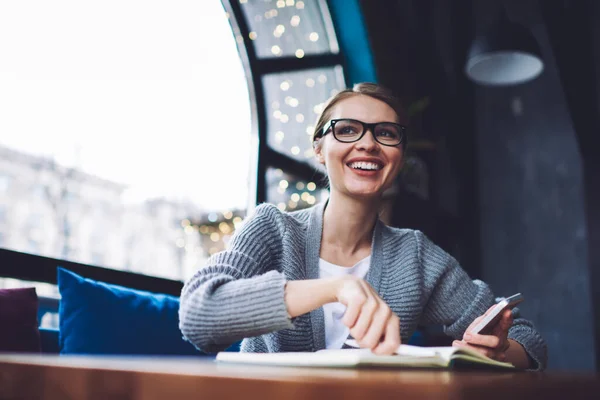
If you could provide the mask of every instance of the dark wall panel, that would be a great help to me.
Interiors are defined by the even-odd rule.
[[[526,317],[532,319],[549,344],[549,368],[557,370],[593,370],[595,366],[592,301],[590,293],[582,159],[544,27],[535,23],[531,26],[542,48],[546,62],[544,74],[535,81],[508,89],[480,88],[476,89],[477,139],[479,148],[482,263],[482,276],[499,295],[508,295],[518,291],[525,294],[526,299],[521,308]],[[487,8],[479,3],[477,18],[486,19]],[[526,1],[529,11],[536,2]]]

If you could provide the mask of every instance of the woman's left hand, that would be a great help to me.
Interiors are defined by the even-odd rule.
[[[471,332],[478,323],[483,318],[491,311],[494,306],[487,310],[485,314],[475,319],[467,329],[461,341],[455,340],[452,346],[459,347],[467,347],[475,350],[494,360],[505,362],[507,358],[507,351],[510,347],[510,343],[507,337],[509,328],[512,326],[513,320],[511,310],[504,310],[501,318],[489,334],[475,334]]]

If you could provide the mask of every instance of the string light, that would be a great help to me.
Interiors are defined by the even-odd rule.
[[[240,35],[236,35],[236,42],[239,44],[243,44],[243,37]]]
[[[295,56],[298,58],[303,58],[305,54],[303,50],[301,49],[297,49],[295,53]]]
[[[283,175],[283,171],[282,170],[278,168],[279,169],[275,169],[274,173],[276,177],[281,177]]]
[[[323,84],[327,82],[327,78],[326,75],[322,74],[317,78],[319,82],[319,83]]]
[[[295,155],[298,155],[300,152],[300,148],[297,146],[293,146],[291,149],[291,153]]]
[[[189,225],[184,228],[184,232],[187,234],[191,234],[195,232],[194,227],[193,227]]]
[[[213,232],[212,234],[211,232],[210,239],[214,242],[218,242],[220,240],[220,236],[219,233],[215,232]]]
[[[285,99],[286,104],[287,104],[292,107],[296,107],[300,104],[299,103],[298,99],[295,98],[290,96],[286,96]]]
[[[317,32],[311,32],[309,35],[309,40],[313,42],[316,42],[319,38],[319,36]]]
[[[276,9],[272,9],[268,11],[264,13],[264,15],[266,19],[270,19],[276,17],[278,15],[278,11]]]
[[[290,6],[294,6],[295,1],[293,0],[286,0],[286,5],[292,7]]]
[[[303,190],[305,186],[306,185],[302,182],[298,182],[296,185],[296,189],[301,190]]]
[[[205,225],[204,225],[200,227],[200,230],[199,228],[201,234],[207,234],[209,232],[209,228]]]
[[[304,9],[304,2],[302,1],[297,1],[296,4],[296,8],[299,9]]]
[[[240,4],[246,4],[247,2],[247,0],[240,0],[240,2],[239,0]]]
[[[284,188],[282,189],[286,189],[289,185],[288,181],[286,180],[281,180],[279,183],[279,187]]]
[[[190,221],[187,219],[185,219],[181,221],[181,226],[185,228],[186,227],[190,225]]]
[[[282,8],[285,7],[285,1],[283,0],[278,0],[276,4],[278,8]]]
[[[285,31],[285,27],[283,25],[279,24],[280,25],[277,25],[273,33],[274,36],[278,38],[282,36],[282,35]]]
[[[280,121],[283,123],[287,123],[289,120],[289,116],[286,114],[282,114],[280,118]]]
[[[284,132],[280,131],[277,131],[275,134],[275,139],[276,137],[277,142],[281,143],[283,141],[284,137]]]
[[[285,211],[286,208],[286,204],[282,202],[279,202],[277,206],[280,211]]]
[[[235,229],[237,229],[241,226],[242,220],[242,218],[240,217],[235,217],[233,220],[234,225]]]
[[[219,225],[219,229],[222,233],[227,234],[231,232],[231,228],[229,224],[225,222],[221,222]]]
[[[300,17],[297,15],[293,15],[290,21],[290,25],[294,27],[297,27],[299,25],[300,21]]]
[[[271,47],[271,51],[274,55],[278,56],[281,55],[282,51],[280,47],[276,45],[275,45]]]
[[[307,126],[306,131],[307,135],[312,135],[314,131],[314,126],[309,126],[311,125]]]
[[[216,222],[218,217],[217,218],[217,214],[213,212],[208,215],[208,220],[211,222]]]
[[[304,115],[300,113],[296,115],[296,120],[298,123],[302,123],[304,120]]]
[[[307,200],[310,196],[311,195],[307,192],[303,192],[301,196],[301,198],[303,201],[307,201]]]
[[[294,193],[291,195],[291,199],[296,202],[298,202],[300,199],[300,195],[299,197],[298,193]]]
[[[227,219],[231,219],[233,215],[234,214],[230,211],[227,211],[223,213],[223,216]]]
[[[307,189],[310,191],[314,191],[316,188],[316,184],[313,182],[309,182],[307,185]]]
[[[249,38],[252,40],[256,40],[257,36],[257,33],[252,31],[252,32],[249,33]]]
[[[291,200],[289,201],[288,202],[288,207],[291,209],[295,209],[297,207],[297,203]]]
[[[280,85],[280,89],[283,91],[288,91],[291,86],[289,82],[287,81],[283,81]]]
[[[282,114],[283,113],[279,110],[277,110],[273,112],[273,114],[274,118],[279,119],[281,118]]]
[[[309,77],[306,81],[306,86],[309,87],[314,87],[315,83],[314,79],[310,78]]]

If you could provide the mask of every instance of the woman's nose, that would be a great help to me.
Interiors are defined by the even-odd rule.
[[[378,149],[379,145],[375,140],[375,138],[373,132],[369,129],[368,129],[363,136],[357,143],[357,148],[362,149],[369,151],[371,151],[374,149]]]

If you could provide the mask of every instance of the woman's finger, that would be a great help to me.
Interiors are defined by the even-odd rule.
[[[498,333],[503,332],[507,333],[509,328],[512,326],[513,322],[512,311],[510,310],[505,310],[503,314],[501,319],[494,329],[498,331]]]
[[[464,341],[470,344],[486,347],[494,349],[499,348],[500,344],[502,343],[503,339],[493,335],[484,335],[478,334],[466,333],[463,338]]]
[[[393,354],[398,348],[401,343],[400,332],[400,322],[398,317],[393,314],[391,318],[388,319],[385,332],[384,340],[377,345],[372,351],[376,354],[381,355],[389,355]]]
[[[350,330],[351,335],[360,343],[368,330],[371,324],[374,315],[378,308],[378,303],[373,297],[369,297],[362,307],[361,307],[357,322],[354,325]]]
[[[349,300],[346,306],[346,309],[342,318],[342,323],[347,327],[351,329],[354,327],[357,321],[360,314],[361,309],[366,300],[366,297],[356,296]]]
[[[376,312],[375,313],[366,333],[359,343],[361,347],[373,349],[380,343],[385,331],[388,321],[393,314],[387,305],[380,301]]]

